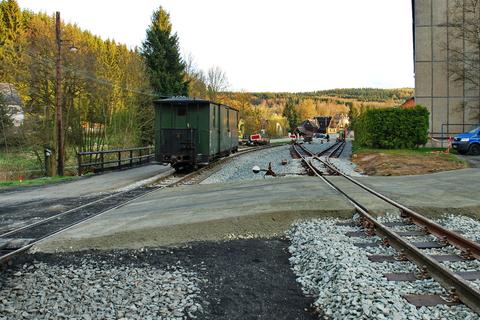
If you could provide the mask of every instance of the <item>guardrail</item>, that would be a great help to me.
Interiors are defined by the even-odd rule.
[[[78,175],[80,176],[86,172],[102,172],[108,170],[119,169],[144,164],[150,162],[154,157],[153,146],[145,147],[99,151],[87,152],[81,152],[77,153],[78,169]]]

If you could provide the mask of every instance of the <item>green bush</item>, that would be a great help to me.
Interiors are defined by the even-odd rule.
[[[374,109],[368,110],[359,116],[355,121],[354,126],[356,143],[360,146],[371,148],[396,149],[405,148],[414,148],[426,144],[428,138],[429,120],[429,113],[427,109],[421,106],[416,106],[415,108],[407,109],[396,108],[382,109]]]

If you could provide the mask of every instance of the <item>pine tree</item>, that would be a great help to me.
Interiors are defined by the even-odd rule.
[[[0,24],[2,27],[0,30],[0,44],[4,44],[6,43],[15,41],[22,29],[22,13],[20,8],[15,0],[8,0],[0,2],[0,14],[1,20]]]
[[[285,106],[283,113],[283,116],[286,117],[290,128],[291,132],[294,132],[299,123],[299,116],[296,110],[296,103],[292,100],[294,99],[288,99]]]
[[[15,70],[19,60],[21,44],[21,37],[24,31],[23,28],[23,24],[22,11],[15,0],[6,0],[0,2],[0,66],[1,64],[0,73],[0,77],[5,80],[12,81],[10,74]]]
[[[185,80],[185,65],[180,56],[178,40],[176,33],[172,33],[172,27],[169,15],[161,6],[153,15],[151,24],[147,30],[146,40],[142,45],[142,55],[144,56],[151,85],[155,92],[160,96],[184,95],[188,95],[188,84]]]

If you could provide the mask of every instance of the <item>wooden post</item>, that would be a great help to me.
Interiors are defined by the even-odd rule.
[[[62,79],[62,67],[61,48],[62,44],[61,35],[61,25],[60,12],[56,12],[56,42],[57,46],[56,61],[56,86],[55,88],[56,98],[55,102],[56,106],[56,124],[57,154],[57,173],[60,177],[64,175],[64,141],[63,124],[62,117],[63,119],[62,100],[62,89],[61,85]]]
[[[121,166],[121,151],[119,151],[118,154],[118,167],[120,170]]]
[[[101,167],[101,171],[103,174],[104,168],[104,154],[102,151],[100,154]]]
[[[81,176],[82,174],[82,155],[79,153],[77,153],[78,169],[78,176]]]
[[[133,150],[130,150],[130,167],[134,166],[133,165]]]

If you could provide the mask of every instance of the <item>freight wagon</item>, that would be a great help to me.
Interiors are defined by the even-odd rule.
[[[332,117],[316,117],[316,119],[318,123],[318,131],[316,132],[325,134],[327,133],[327,129],[329,126]]]
[[[238,151],[238,110],[228,106],[205,100],[186,98],[169,98],[155,101],[155,160],[162,163],[170,163],[175,170],[195,169],[201,166],[207,165],[216,159]]]

